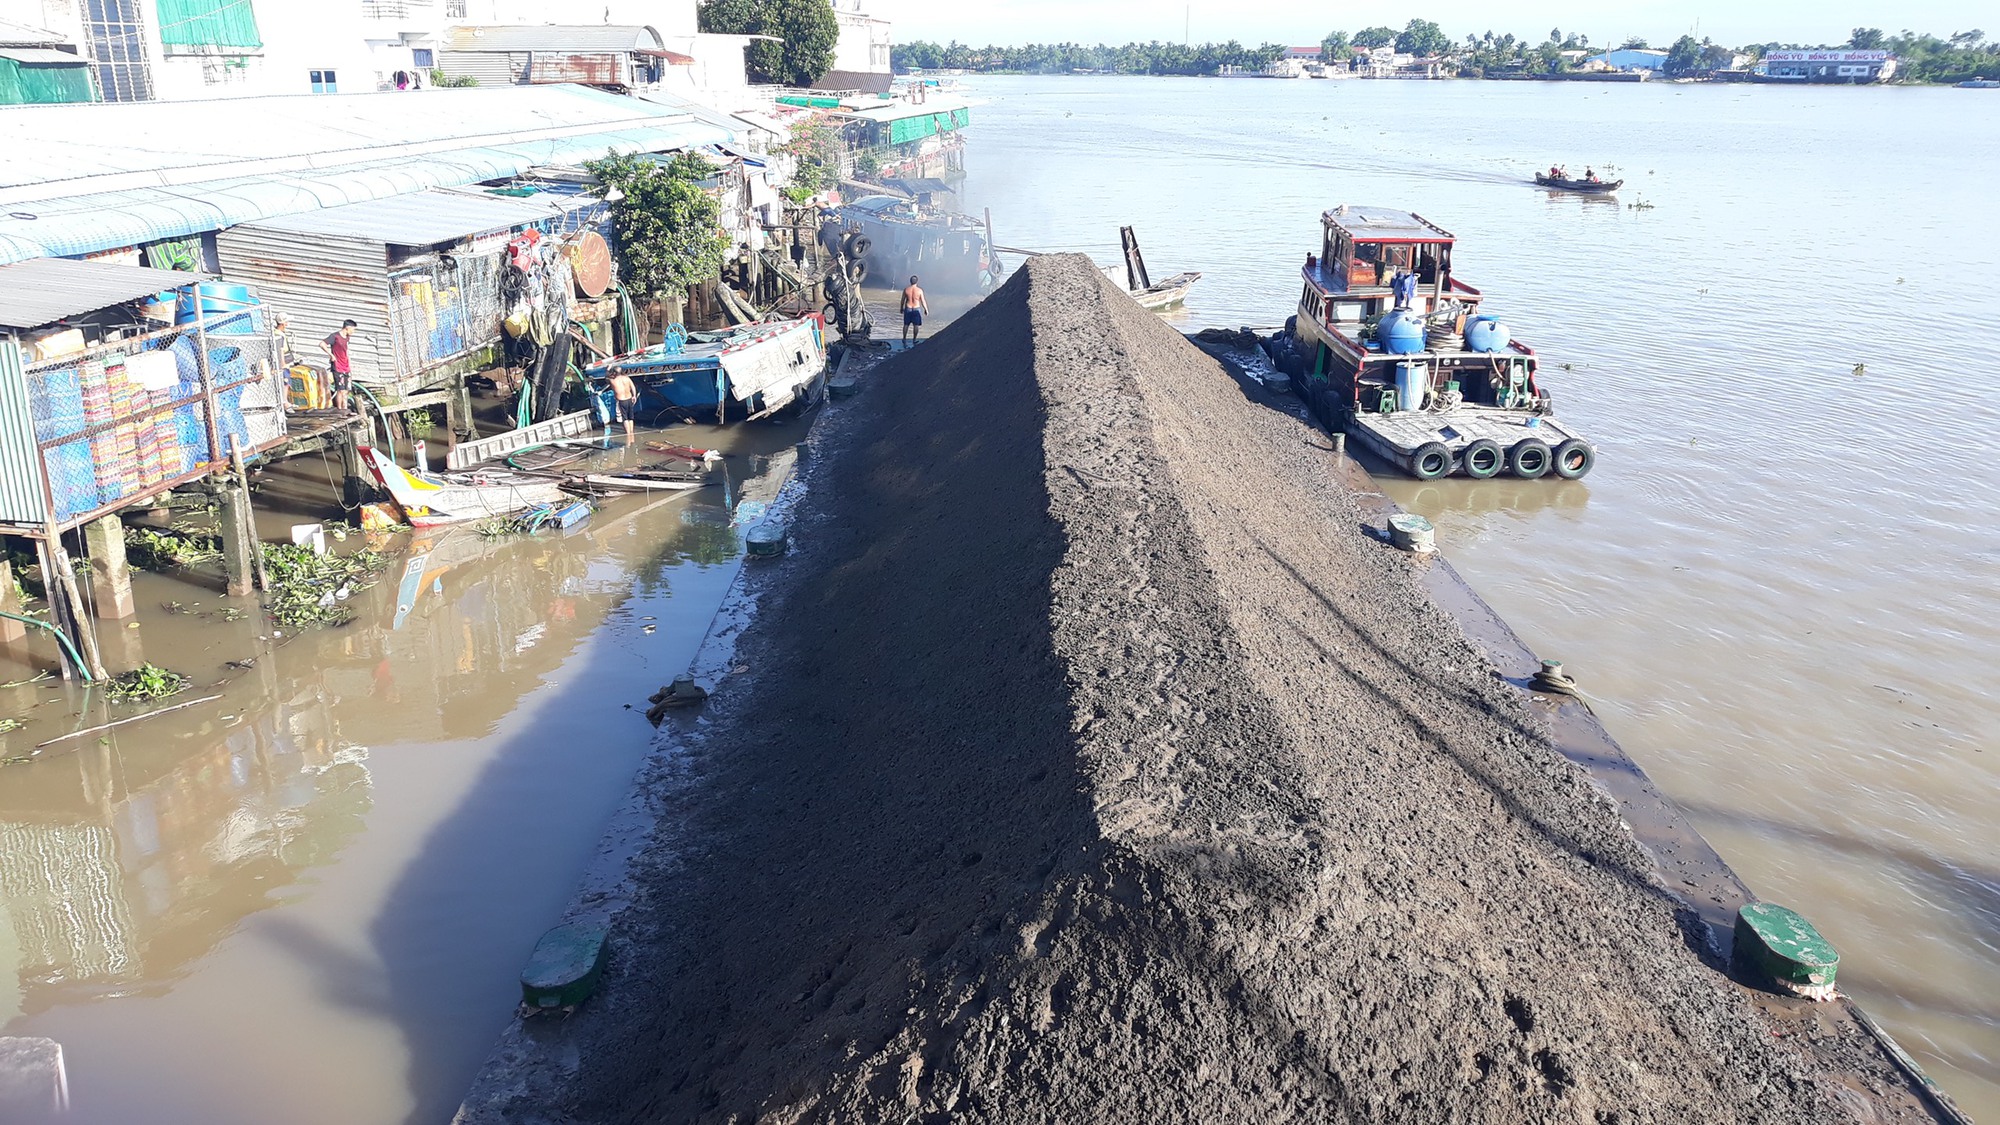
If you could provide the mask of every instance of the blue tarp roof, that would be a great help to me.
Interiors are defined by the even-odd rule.
[[[616,151],[663,152],[736,139],[690,103],[669,104],[659,96],[643,101],[574,85],[347,95],[309,95],[170,102],[17,107],[0,110],[0,145],[10,158],[0,165],[0,263],[84,254],[215,231],[242,223],[407,193],[516,176],[533,167],[576,163]]]

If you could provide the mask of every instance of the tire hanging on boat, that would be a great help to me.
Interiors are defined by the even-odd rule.
[[[1529,438],[1516,443],[1508,450],[1507,467],[1512,474],[1523,479],[1537,479],[1547,474],[1552,461],[1549,445],[1537,439]]]
[[[869,275],[869,268],[867,262],[862,260],[855,260],[847,267],[847,275],[852,282],[858,285],[866,281]]]
[[[1595,456],[1593,447],[1581,439],[1570,438],[1558,445],[1553,453],[1552,464],[1553,471],[1562,479],[1576,480],[1586,475],[1594,465]]]
[[[1451,452],[1444,444],[1437,442],[1427,442],[1418,446],[1411,454],[1409,460],[1410,471],[1417,479],[1427,481],[1438,479],[1450,473],[1452,464]]]
[[[847,244],[847,253],[849,257],[858,260],[867,257],[872,248],[872,239],[866,235],[857,232],[849,237]]]
[[[1500,473],[1506,466],[1507,457],[1498,443],[1490,439],[1477,439],[1464,447],[1461,453],[1461,462],[1466,475],[1474,479],[1488,479]]]

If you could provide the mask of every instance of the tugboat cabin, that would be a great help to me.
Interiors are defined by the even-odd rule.
[[[1403,210],[1345,205],[1323,213],[1323,246],[1303,266],[1304,283],[1294,330],[1310,380],[1325,382],[1342,413],[1393,413],[1462,402],[1519,409],[1545,399],[1535,382],[1536,361],[1532,349],[1512,340],[1498,320],[1478,315],[1482,292],[1453,276],[1453,235],[1418,215]]]

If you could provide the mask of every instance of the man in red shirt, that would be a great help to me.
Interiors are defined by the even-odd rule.
[[[354,331],[359,326],[356,321],[349,319],[344,321],[341,327],[322,341],[322,346],[329,358],[332,377],[333,402],[336,410],[343,412],[348,411],[348,395],[351,385],[350,341]]]

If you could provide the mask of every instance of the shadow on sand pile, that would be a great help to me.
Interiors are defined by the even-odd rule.
[[[1699,964],[1611,809],[1543,743],[1519,702],[1412,583],[1407,560],[1368,539],[1303,423],[1251,403],[1217,365],[1116,291],[1082,258],[1038,258],[969,316],[876,372],[865,393],[835,419],[797,522],[798,551],[758,579],[766,602],[738,651],[755,672],[714,699],[664,794],[661,834],[640,864],[610,989],[577,1023],[578,1071],[516,1106],[510,1120],[745,1121],[1821,1121],[1842,1119],[1810,1064],[1770,1038],[1729,984]]]

